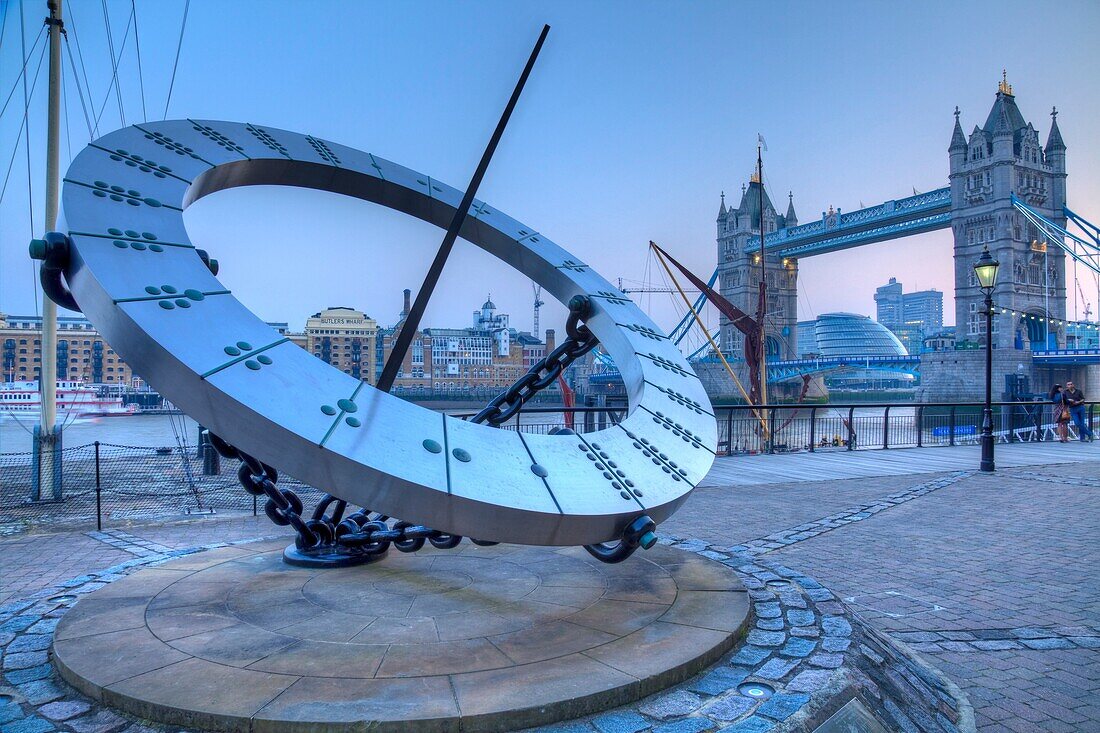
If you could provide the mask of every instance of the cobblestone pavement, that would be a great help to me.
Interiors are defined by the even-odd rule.
[[[1044,731],[1100,731],[1100,490],[1100,471],[1096,462],[1001,470],[990,476],[973,472],[727,489],[703,489],[661,530],[757,548],[761,557],[804,571],[842,598],[859,616],[923,653],[967,693],[975,709],[978,729],[990,733]],[[801,525],[832,517],[833,527]],[[892,504],[886,497],[902,497],[918,495]],[[790,543],[771,547],[779,537]]]
[[[981,731],[1100,731],[1100,575],[1095,571],[1100,555],[1096,537],[1100,535],[1100,473],[1095,462],[1001,470],[991,476],[968,471],[765,486],[701,488],[674,518],[660,528],[664,535],[697,538],[701,553],[707,545],[729,548],[736,557],[755,557],[761,566],[789,567],[816,580],[837,595],[859,618],[922,653],[968,694]],[[19,536],[0,541],[0,605],[66,580],[165,550],[279,534],[264,516],[108,528],[104,533],[82,532]],[[38,733],[54,729],[48,714],[89,720],[103,712],[65,709],[45,711],[36,724],[3,721],[4,699],[0,689],[0,726],[16,733]],[[697,712],[687,722],[667,719],[678,730],[707,730]],[[88,731],[120,731],[129,721],[101,725],[86,725]],[[604,730],[603,721],[589,720],[575,729]],[[674,694],[698,696],[703,693],[685,686]],[[620,713],[638,726],[637,711]],[[754,730],[770,730],[767,720]]]

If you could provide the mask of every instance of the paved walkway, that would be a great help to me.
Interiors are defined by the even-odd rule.
[[[981,448],[977,445],[948,447],[904,448],[849,451],[842,448],[820,449],[812,454],[805,452],[765,455],[719,457],[701,486],[741,486],[806,481],[904,475],[973,469],[979,465]],[[1075,441],[1065,444],[1054,442],[998,444],[995,451],[995,460],[998,468],[1014,468],[1024,466],[1100,460],[1100,444]]]
[[[969,447],[723,458],[682,510],[661,528],[662,534],[699,540],[793,568],[822,582],[870,624],[917,649],[964,689],[974,706],[981,731],[1100,731],[1100,573],[1100,445],[1044,445],[998,446],[998,472],[990,476],[976,473],[977,449]],[[85,573],[164,549],[279,534],[264,518],[111,527],[104,531],[22,536],[0,541],[0,604]]]
[[[922,461],[914,461],[908,474],[898,475],[896,467],[881,465],[878,477],[793,482],[781,484],[718,485],[716,473],[744,478],[760,469],[756,461],[814,468],[815,456],[770,456],[724,459],[684,508],[660,529],[669,533],[752,549],[763,558],[799,569],[832,590],[865,620],[919,650],[967,692],[976,711],[978,729],[985,732],[1100,731],[1100,523],[1100,444],[998,447],[999,471],[989,476],[973,471],[978,455],[965,471],[920,475]],[[1034,465],[1040,456],[1025,450],[1037,448],[1055,457],[1072,456],[1076,463]],[[967,448],[890,451],[930,459]],[[864,467],[883,452],[856,455]],[[941,488],[927,490],[932,479],[954,479]],[[883,498],[901,492],[902,500],[886,502]]]

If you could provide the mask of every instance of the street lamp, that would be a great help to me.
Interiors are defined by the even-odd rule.
[[[986,343],[986,388],[981,439],[981,454],[980,471],[991,472],[995,470],[992,404],[992,327],[993,305],[992,295],[1000,263],[994,259],[986,246],[978,260],[973,267],[981,289],[985,297]]]

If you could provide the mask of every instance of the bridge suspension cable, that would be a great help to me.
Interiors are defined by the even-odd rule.
[[[1073,258],[1073,260],[1085,266],[1100,276],[1100,238],[1088,231],[1088,227],[1096,227],[1087,221],[1082,227],[1091,241],[1080,237],[1048,219],[1040,213],[1020,200],[1013,193],[1011,205],[1043,234],[1045,240],[1056,245]],[[1074,213],[1071,217],[1076,224],[1080,218]],[[1065,208],[1067,218],[1073,213]],[[1066,239],[1070,240],[1072,244],[1066,244]]]
[[[690,310],[672,330],[669,335],[670,339],[677,345],[682,341],[687,334],[693,321],[693,312],[700,310],[704,305],[706,301],[705,293],[700,293],[692,306],[689,302]],[[713,287],[717,281],[719,273],[717,266],[707,282],[707,287]]]

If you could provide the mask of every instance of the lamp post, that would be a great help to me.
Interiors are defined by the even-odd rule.
[[[993,291],[996,281],[999,266],[999,262],[994,259],[986,246],[978,260],[973,267],[981,289],[985,296],[986,348],[986,386],[981,439],[981,455],[980,470],[984,472],[994,472],[994,447],[992,403],[992,341]]]

